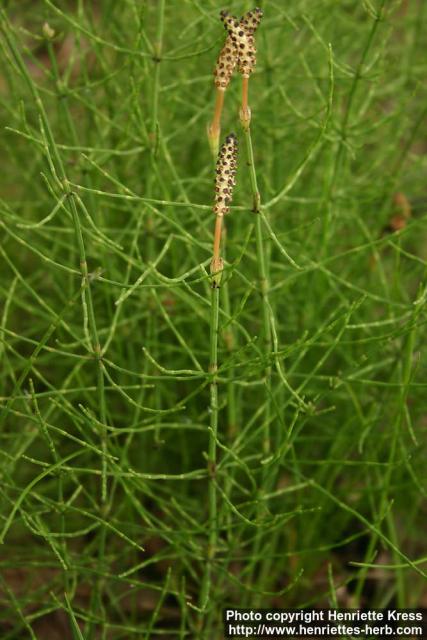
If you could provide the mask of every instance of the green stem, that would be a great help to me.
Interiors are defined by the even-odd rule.
[[[158,6],[158,18],[156,34],[156,40],[153,49],[153,60],[155,64],[152,100],[152,141],[152,151],[155,151],[157,147],[158,127],[158,104],[160,75],[160,65],[163,46],[164,23],[165,7],[165,0],[160,0]]]
[[[89,276],[83,237],[76,204],[74,194],[70,189],[64,166],[57,147],[44,106],[40,98],[38,90],[31,77],[14,40],[6,15],[2,10],[0,14],[1,20],[1,28],[14,60],[21,74],[25,80],[32,94],[37,107],[46,138],[47,144],[47,152],[51,149],[56,166],[55,169],[58,174],[53,176],[57,184],[69,198],[76,239],[80,256],[80,270],[84,286],[83,291],[83,296],[87,303],[89,324],[93,354],[97,362],[98,380],[98,392],[100,408],[100,422],[105,425],[106,419],[106,409],[104,391],[104,384],[101,357],[101,352],[99,343]],[[102,467],[102,480],[101,501],[106,502],[106,458],[103,456]],[[104,429],[102,435],[102,449],[106,451],[106,433]]]
[[[406,339],[402,352],[401,362],[399,362],[399,380],[401,391],[397,398],[397,415],[393,423],[393,431],[390,437],[390,444],[388,464],[383,478],[378,477],[378,482],[382,482],[383,491],[381,495],[378,511],[378,529],[380,529],[384,519],[388,526],[392,542],[398,547],[398,541],[392,512],[388,511],[391,500],[391,482],[402,429],[404,423],[413,368],[418,329],[418,317],[423,306],[420,302],[423,296],[423,291],[420,287],[417,298],[413,303],[414,309],[411,322],[407,324],[413,326]],[[368,567],[361,567],[354,595],[356,606],[360,604],[364,587],[368,573]],[[400,608],[407,606],[405,592],[405,584],[401,570],[396,575],[397,599]],[[375,556],[375,551],[379,537],[377,533],[373,532],[364,559],[365,563],[371,563]],[[399,557],[395,550],[391,550],[394,562],[398,563]]]
[[[209,488],[208,497],[208,542],[205,567],[202,582],[199,606],[203,613],[210,598],[212,579],[212,566],[215,558],[218,535],[217,506],[217,493],[215,477],[216,467],[216,457],[218,425],[218,389],[217,385],[218,357],[219,303],[219,294],[220,290],[218,286],[213,286],[211,292],[210,341],[210,358],[209,371],[211,375],[210,392],[210,425],[208,455]],[[204,637],[203,626],[203,618],[199,619],[199,628],[200,638]]]
[[[231,364],[228,369],[227,394],[227,442],[229,447],[233,447],[233,442],[237,434],[237,409],[235,379],[235,367]],[[232,360],[235,347],[236,335],[231,323],[226,329],[223,335],[223,339],[229,356]],[[229,281],[225,280],[223,290],[223,308],[227,318],[231,318],[231,309],[229,287]],[[225,480],[225,494],[230,498],[232,487],[232,475],[230,471]],[[227,530],[231,535],[231,511],[227,507],[226,517]]]
[[[253,205],[252,211],[255,215],[255,233],[259,288],[261,296],[262,314],[262,331],[263,349],[265,356],[265,366],[264,370],[266,397],[264,416],[262,448],[264,456],[268,456],[271,450],[271,435],[270,431],[272,386],[272,370],[270,362],[272,350],[274,320],[269,298],[268,250],[263,237],[263,225],[261,211],[261,199],[257,180],[250,126],[250,110],[246,107],[241,109],[241,121],[244,133],[248,166],[252,193]],[[259,529],[254,541],[253,561],[249,571],[250,573],[249,583],[254,585],[257,559],[262,557],[263,538],[261,529]],[[262,471],[261,486],[256,515],[257,519],[261,519],[265,514],[265,509],[262,498],[272,482],[272,476],[268,477],[265,465]],[[260,576],[263,581],[268,570],[270,572],[270,563],[268,557],[261,562]],[[255,601],[255,606],[260,606],[260,601]]]
[[[381,21],[386,0],[381,0],[377,13],[370,31],[355,72],[348,96],[347,105],[342,119],[340,131],[340,137],[333,167],[331,178],[327,186],[326,201],[326,215],[324,216],[320,252],[320,258],[326,257],[326,252],[329,240],[330,230],[330,226],[333,214],[334,198],[334,192],[338,179],[346,154],[346,148],[345,144],[347,139],[350,117],[357,88],[362,77],[364,66],[378,28]]]
[[[75,197],[70,187],[64,166],[50,126],[49,120],[37,88],[32,79],[17,47],[5,13],[1,11],[1,28],[18,69],[28,86],[35,101],[46,141],[46,152],[49,158],[55,183],[69,199],[80,263],[80,271],[82,279],[82,298],[84,313],[87,308],[90,345],[97,367],[97,389],[100,421],[102,425],[101,434],[101,445],[103,453],[101,472],[101,516],[105,517],[108,510],[107,499],[107,463],[106,454],[107,450],[106,407],[104,377],[102,361],[102,352],[99,340],[86,255],[84,240]],[[103,526],[100,534],[99,551],[98,555],[99,565],[101,572],[104,564],[106,537],[106,530]],[[98,610],[102,610],[102,582],[98,580],[94,595]],[[88,638],[92,637],[93,628],[89,629]],[[58,74],[57,67],[53,67],[54,73]],[[105,624],[102,631],[105,638]],[[51,151],[53,158],[51,160],[49,151]]]
[[[161,59],[163,47],[165,7],[166,3],[165,0],[160,0],[157,9],[158,11],[155,41],[153,47],[153,61],[154,65],[153,82],[151,100],[151,127],[149,145],[150,143],[150,154],[149,169],[146,182],[146,189],[149,196],[153,194],[153,186],[156,175],[158,175],[157,157],[159,148],[159,137],[160,135],[158,117],[158,111],[160,84]],[[147,235],[146,250],[147,263],[151,263],[155,257],[155,221],[151,212],[147,215],[146,224],[146,231]],[[157,357],[157,328],[158,326],[154,312],[150,312],[148,316],[147,327],[147,343],[154,357]],[[154,405],[157,409],[161,403],[159,386],[157,384],[154,390]],[[155,433],[155,438],[156,444],[161,444],[160,431],[160,417],[159,414],[156,418],[157,427]],[[154,300],[153,291],[151,288],[151,300]]]
[[[250,128],[249,124],[243,125],[246,147],[253,201],[253,211],[255,218],[256,251],[257,255],[259,287],[261,295],[262,313],[262,320],[263,324],[262,331],[263,342],[266,360],[266,364],[264,372],[267,397],[265,407],[263,445],[263,451],[266,456],[271,450],[270,435],[271,403],[271,371],[270,360],[272,348],[272,338],[269,296],[269,279],[267,261],[267,253],[263,237],[261,212],[261,201],[257,181]]]

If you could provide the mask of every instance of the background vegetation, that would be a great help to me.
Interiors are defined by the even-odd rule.
[[[255,163],[263,209],[263,241],[269,277],[269,317],[273,334],[272,348],[266,348],[249,174],[238,116],[240,82],[236,75],[226,96],[222,133],[237,132],[241,148],[234,205],[227,219],[225,285],[221,288],[218,459],[217,470],[207,469],[209,430],[209,268],[213,228],[213,169],[205,128],[213,113],[213,65],[224,38],[217,1],[24,1],[3,3],[0,89],[2,137],[0,328],[1,475],[0,626],[2,640],[29,638],[220,638],[222,606],[426,606],[425,542],[426,368],[424,359],[426,284],[426,3],[421,0],[298,0],[291,2],[259,1],[265,15],[257,36],[258,66],[249,86]],[[200,590],[208,553],[208,482],[216,482],[219,508],[218,539],[208,600],[201,601]],[[253,6],[233,0],[228,8],[238,16]],[[267,422],[272,437],[269,453],[262,446]],[[271,366],[272,385],[265,382]]]

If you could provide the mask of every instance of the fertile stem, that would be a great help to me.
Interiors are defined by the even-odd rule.
[[[208,136],[209,142],[213,156],[216,158],[218,154],[219,146],[219,141],[221,129],[221,117],[223,108],[225,91],[223,88],[219,88],[217,87],[216,91],[215,106],[213,118],[211,123],[208,127]]]
[[[221,259],[220,256],[220,249],[222,229],[223,214],[216,216],[214,236],[213,251],[213,259],[212,261],[213,267],[219,267]],[[218,271],[217,269],[212,272]]]

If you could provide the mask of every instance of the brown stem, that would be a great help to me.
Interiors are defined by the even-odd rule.
[[[217,215],[215,223],[214,242],[213,247],[213,260],[217,262],[220,258],[220,245],[221,239],[222,225],[223,215]]]
[[[210,267],[210,272],[212,276],[211,284],[213,288],[219,288],[221,279],[221,272],[223,268],[224,263],[220,255],[220,249],[222,230],[222,226],[223,214],[217,214],[215,222],[214,240],[213,249],[213,255]]]
[[[220,132],[220,124],[224,100],[225,91],[223,89],[217,88],[216,93],[215,107],[214,114],[211,127],[213,133],[219,136]]]
[[[208,134],[209,140],[214,157],[217,155],[219,147],[219,141],[221,126],[221,117],[223,108],[224,100],[225,90],[217,87],[216,91],[215,106],[213,118],[211,123],[208,128]]]

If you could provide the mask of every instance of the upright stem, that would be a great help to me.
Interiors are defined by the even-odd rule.
[[[48,117],[36,86],[32,79],[17,47],[5,14],[1,12],[0,16],[2,30],[14,60],[22,76],[26,82],[31,92],[39,114],[42,127],[42,132],[46,139],[46,151],[51,162],[52,174],[55,184],[67,197],[72,216],[75,236],[79,254],[80,270],[82,281],[82,292],[83,314],[87,313],[90,347],[96,363],[97,373],[97,389],[99,408],[99,418],[101,425],[101,441],[102,453],[100,510],[102,518],[106,518],[108,510],[107,495],[107,457],[106,405],[102,353],[98,333],[91,287],[91,280],[87,264],[84,240],[75,196],[70,187],[62,160],[51,129]],[[106,528],[102,527],[99,534],[98,555],[100,577],[96,582],[93,597],[97,610],[102,613],[102,633],[104,638],[106,630],[104,620],[102,597],[102,574],[104,567],[106,532]],[[87,637],[92,637],[93,626],[91,621]]]
[[[150,152],[145,184],[148,197],[152,197],[155,177],[158,172],[158,161],[159,143],[161,135],[158,118],[159,97],[161,77],[161,63],[163,50],[164,24],[166,0],[160,0],[157,4],[157,20],[155,40],[153,47],[153,55],[152,60],[154,64],[153,81],[151,100],[151,111],[150,115],[151,125],[149,136]],[[147,262],[150,263],[154,260],[156,244],[155,234],[156,228],[152,213],[148,210],[146,220],[146,235],[145,254]],[[147,320],[146,340],[152,353],[156,358],[157,348],[157,325],[155,314],[150,310]],[[158,413],[155,419],[157,427],[154,435],[156,442],[160,442],[160,417]],[[154,398],[154,407],[158,407],[160,403],[159,386],[156,385],[153,392]],[[152,294],[150,300],[154,300]]]
[[[158,7],[158,16],[156,32],[156,39],[153,48],[153,61],[155,64],[152,97],[152,129],[151,133],[153,138],[152,142],[153,146],[152,150],[156,150],[157,142],[158,116],[158,101],[159,93],[160,71],[160,65],[163,48],[164,20],[165,10],[165,4],[166,0],[159,0]]]
[[[237,427],[237,419],[236,387],[234,382],[235,374],[235,368],[233,363],[231,362],[228,367],[227,398],[227,428],[226,432],[229,446],[235,436]],[[229,356],[231,359],[236,346],[236,337],[234,328],[231,322],[226,328],[222,336]],[[229,280],[226,279],[223,286],[223,309],[227,318],[231,318],[231,308],[229,286]],[[227,234],[226,229],[223,229],[223,250],[224,260],[226,260],[226,242]],[[226,488],[227,496],[230,490]],[[229,487],[228,478],[226,482]]]
[[[208,470],[209,478],[208,507],[209,511],[208,516],[208,543],[205,568],[203,575],[199,606],[204,610],[210,598],[212,579],[212,567],[216,553],[218,533],[217,510],[217,493],[215,480],[216,466],[216,447],[218,428],[218,390],[217,383],[218,357],[219,301],[219,287],[212,279],[211,300],[210,331],[210,356],[209,371],[211,375],[210,390],[210,424],[208,454]],[[203,617],[199,619],[199,637],[203,639]],[[217,216],[217,223],[222,216]]]
[[[253,211],[255,218],[256,249],[258,266],[258,275],[262,306],[262,318],[263,326],[262,331],[266,361],[266,365],[264,370],[267,395],[266,399],[263,441],[263,454],[268,454],[271,448],[270,441],[271,392],[271,367],[269,363],[272,347],[272,339],[269,296],[269,281],[267,259],[262,230],[262,220],[260,215],[261,203],[256,174],[250,128],[250,110],[247,103],[247,78],[243,78],[241,120],[245,137],[247,160],[249,168],[253,202]]]
[[[208,128],[208,135],[209,141],[215,161],[217,156],[219,147],[219,142],[221,127],[221,117],[223,108],[224,100],[225,90],[217,87],[216,90],[215,104],[213,120],[212,121]]]
[[[8,45],[13,58],[22,76],[26,82],[31,92],[39,114],[46,141],[47,153],[53,155],[52,169],[55,173],[53,177],[56,184],[68,198],[72,215],[77,246],[79,251],[80,263],[80,270],[83,283],[83,301],[88,310],[88,321],[92,351],[97,364],[98,382],[97,386],[100,410],[100,421],[103,426],[101,438],[103,451],[105,454],[107,446],[105,426],[106,418],[106,409],[104,391],[104,381],[101,354],[92,296],[90,278],[87,265],[84,241],[74,194],[70,188],[64,166],[55,141],[45,109],[36,86],[32,79],[17,47],[4,11],[0,12],[1,30]],[[104,455],[102,461],[101,500],[103,504],[106,500],[106,486],[107,482],[106,467],[106,458]]]
[[[220,248],[223,217],[229,210],[235,179],[237,160],[237,142],[235,134],[230,134],[225,140],[216,164],[215,195],[213,210],[216,214],[212,261],[210,265],[211,281],[210,351],[209,373],[210,383],[210,423],[207,468],[208,472],[208,541],[199,602],[199,614],[197,629],[199,638],[209,638],[210,616],[206,616],[207,606],[211,596],[212,586],[213,565],[216,555],[219,525],[218,518],[218,502],[216,476],[217,462],[218,404],[218,345],[220,286],[223,266],[223,261],[220,254]]]
[[[242,82],[242,103],[241,101],[242,118],[249,124],[247,125],[249,128],[250,120],[250,112],[248,104],[248,98],[249,78],[243,75]]]
[[[218,344],[219,312],[219,296],[220,290],[218,286],[212,287],[211,304],[210,349],[210,362],[209,369],[212,376],[210,387],[210,410],[211,416],[210,425],[211,429],[210,432],[208,458],[208,467],[210,479],[209,488],[209,540],[208,559],[212,561],[216,552],[217,530],[217,525],[216,521],[217,513],[217,502],[215,478],[216,464],[216,446],[218,426],[218,391],[217,382],[218,360],[217,362]]]
[[[223,216],[217,214],[215,224],[214,238],[213,251],[213,259],[212,263],[215,267],[215,270],[219,270],[216,267],[220,262],[220,249],[222,226]]]
[[[261,200],[257,180],[250,127],[251,113],[248,103],[248,78],[243,77],[242,86],[242,101],[240,117],[244,133],[252,194],[253,206],[252,210],[255,215],[255,230],[259,288],[261,296],[262,314],[262,334],[265,357],[266,361],[264,371],[266,396],[263,428],[262,447],[264,457],[269,455],[271,448],[270,422],[271,418],[271,371],[270,359],[272,351],[272,335],[271,308],[269,300],[269,288],[268,257],[263,237],[261,211]],[[261,488],[256,517],[261,518],[264,513],[264,508],[261,495],[268,490],[269,483],[265,466],[262,473]],[[259,529],[254,541],[254,558],[260,557],[263,540],[261,529]],[[253,583],[256,566],[256,560],[253,561],[249,581]]]
[[[321,260],[326,254],[327,247],[330,237],[330,225],[332,220],[334,204],[334,193],[347,151],[346,141],[348,134],[348,128],[355,95],[361,79],[363,76],[363,69],[369,52],[376,33],[382,20],[384,6],[386,0],[382,0],[377,10],[377,14],[375,18],[354,74],[347,101],[347,105],[342,120],[340,128],[340,136],[330,179],[326,191],[326,214],[324,218],[320,248],[320,256]]]
[[[227,434],[230,440],[236,427],[236,404],[234,380],[234,367],[229,369],[229,381],[227,384],[227,413],[228,419]],[[226,231],[222,224],[223,216],[217,216],[215,224],[213,258],[213,263],[221,267],[220,249],[222,237],[226,235]],[[230,325],[223,337],[226,343],[226,346],[229,353],[233,352],[235,339],[233,327]],[[228,282],[225,282],[223,293],[223,307],[227,317],[231,316],[231,309]],[[223,254],[225,249],[223,244]],[[222,95],[225,92],[221,91]]]

